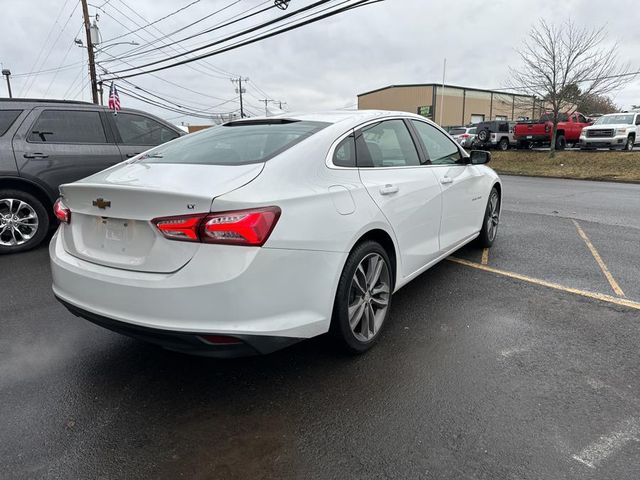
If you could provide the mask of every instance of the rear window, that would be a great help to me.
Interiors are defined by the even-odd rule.
[[[543,114],[540,118],[540,122],[548,122],[553,121],[553,114]],[[561,122],[568,122],[569,118],[568,114],[564,113],[559,113],[558,116],[558,121]]]
[[[149,151],[139,160],[146,163],[173,163],[223,165],[238,165],[264,162],[288,149],[329,125],[328,123],[320,122],[282,120],[261,121],[254,121],[233,122],[229,124],[210,128],[197,133],[188,135]]]
[[[23,110],[0,110],[0,136],[4,135],[11,126],[15,121],[22,111]]]
[[[450,135],[460,135],[466,133],[466,129],[464,128],[458,128],[454,129],[451,129],[449,132]]]

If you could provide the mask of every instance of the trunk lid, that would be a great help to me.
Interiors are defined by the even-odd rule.
[[[177,164],[163,163],[134,163],[117,165],[75,183],[63,185],[60,189],[65,204],[71,211],[71,221],[61,231],[65,250],[70,254],[93,263],[128,270],[162,273],[175,272],[189,262],[201,244],[168,240],[161,235],[150,221],[158,217],[209,212],[214,198],[246,185],[260,174],[264,164],[230,165]]]

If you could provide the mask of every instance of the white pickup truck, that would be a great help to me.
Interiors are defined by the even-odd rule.
[[[619,149],[631,151],[637,143],[640,143],[640,112],[630,112],[626,113],[620,113],[603,115],[596,120],[593,125],[583,128],[580,137],[578,146],[583,150],[597,148],[602,148]]]

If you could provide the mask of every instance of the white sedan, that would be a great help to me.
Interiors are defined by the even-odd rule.
[[[364,352],[376,341],[390,313],[392,293],[444,258],[474,239],[483,247],[491,246],[497,234],[503,188],[497,174],[485,165],[490,159],[489,152],[473,151],[469,155],[441,128],[422,117],[400,112],[368,111],[337,111],[235,121],[174,140],[78,182],[61,186],[55,213],[61,224],[50,245],[54,295],[73,313],[104,327],[178,351],[215,356],[232,356],[270,352],[296,342],[332,331],[336,339],[351,352]]]

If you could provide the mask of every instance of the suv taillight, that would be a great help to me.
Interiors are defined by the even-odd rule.
[[[61,198],[58,198],[54,204],[53,209],[55,215],[58,220],[63,223],[69,223],[71,216],[71,212],[63,203]]]
[[[273,206],[263,208],[202,214],[156,218],[151,221],[167,239],[184,241],[251,246],[261,246],[267,241],[281,214],[280,208]]]

